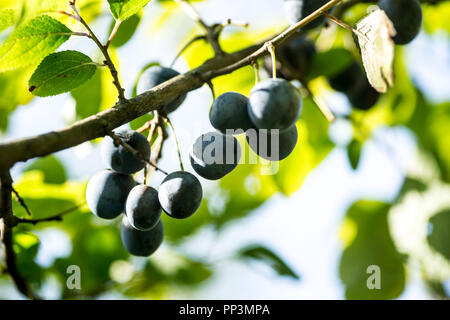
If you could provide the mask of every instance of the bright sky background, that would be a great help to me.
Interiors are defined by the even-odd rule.
[[[370,142],[365,145],[359,170],[355,172],[350,168],[344,148],[338,146],[308,178],[302,188],[289,199],[276,195],[248,217],[232,223],[218,239],[213,238],[212,232],[205,230],[183,248],[194,256],[202,256],[211,249],[211,259],[222,259],[234,250],[251,242],[262,243],[275,250],[295,270],[301,275],[301,281],[295,281],[278,277],[258,264],[246,264],[234,261],[223,260],[215,271],[215,276],[196,292],[177,292],[170,298],[240,299],[340,299],[344,297],[338,274],[338,267],[341,250],[338,234],[340,224],[347,208],[355,200],[365,198],[389,201],[393,198],[401,185],[403,177],[401,168],[415,155],[415,139],[406,129],[382,129],[377,134],[378,140],[395,146],[395,154],[389,154],[378,144]],[[450,100],[450,83],[447,78],[450,73],[450,43],[447,35],[437,35],[432,38],[422,35],[406,48],[410,72],[420,87],[435,101]],[[167,65],[176,53],[176,47],[185,36],[178,28],[169,36],[165,34],[154,34],[149,42],[146,27],[154,16],[162,12],[155,3],[150,3],[139,32],[128,44],[119,51],[123,81],[127,88],[131,88],[139,69],[150,61],[157,60]],[[70,115],[73,105],[70,96],[66,94],[55,97],[42,99],[36,98],[29,105],[18,108],[10,118],[8,138],[27,136],[65,127],[64,117]],[[204,18],[209,22],[222,21],[228,18],[250,22],[250,28],[256,30],[285,21],[282,9],[283,0],[232,0],[210,0],[205,4],[195,3]],[[211,129],[207,116],[211,101],[209,89],[203,88],[189,94],[183,106],[171,116],[182,146],[182,152],[186,165],[189,147],[196,136]],[[103,168],[98,151],[89,144],[84,144],[71,150],[58,153],[58,157],[64,161],[72,178],[84,180]],[[70,246],[58,232],[41,232],[42,248],[37,259],[46,266],[57,256],[68,253]],[[407,289],[401,297],[405,299],[428,299],[417,271],[409,276]],[[351,132],[345,124],[338,122],[330,128],[333,139],[345,146]],[[164,168],[168,170],[177,169],[175,147],[169,139],[164,148]],[[60,49],[81,48],[88,54],[94,48],[83,39],[79,39]],[[329,100],[346,108],[346,100],[337,94]],[[97,30],[105,30],[109,19],[103,19],[93,27]],[[23,165],[15,165],[13,175],[17,178]],[[176,67],[181,71],[186,71],[186,65],[181,60]],[[187,17],[180,16],[186,20],[179,23],[192,25]],[[44,291],[52,298],[51,286]],[[158,186],[161,175],[151,183]]]

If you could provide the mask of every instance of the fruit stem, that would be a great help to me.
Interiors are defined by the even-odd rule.
[[[105,49],[109,49],[108,48],[111,43],[117,32],[119,27],[120,27],[122,21],[119,18],[116,22],[112,31],[105,46]]]
[[[256,60],[251,63],[255,73],[255,84],[259,83],[260,82],[259,65],[258,61]]]
[[[276,63],[275,46],[270,42],[268,43],[267,44],[267,49],[270,54],[271,54],[272,62],[272,73],[273,79],[276,79],[277,77],[277,67]]]
[[[324,13],[324,17],[325,16],[330,20],[340,26],[354,33],[358,36],[363,38],[368,42],[370,42],[368,38],[362,33],[359,30],[355,29],[346,23],[339,19],[327,13]]]
[[[335,121],[335,117],[334,115],[328,106],[325,101],[318,96],[314,95],[314,94],[311,90],[306,82],[307,81],[302,80],[301,83],[304,88],[312,99],[316,105],[325,117],[330,123]]]
[[[106,134],[109,136],[113,139],[114,143],[115,144],[123,146],[126,150],[132,153],[135,157],[149,165],[161,172],[167,176],[168,174],[167,172],[162,169],[158,167],[149,160],[144,158],[142,154],[127,143],[125,142],[117,136],[114,132],[111,131]]]
[[[178,156],[181,171],[184,171],[184,167],[182,159],[181,152],[179,145],[178,140],[176,136],[174,128],[169,118],[168,117],[164,117],[164,120],[168,125],[170,129],[174,139],[176,145]]]

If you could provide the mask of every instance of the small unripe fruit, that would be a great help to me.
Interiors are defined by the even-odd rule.
[[[103,160],[107,166],[115,171],[126,174],[132,174],[144,168],[145,162],[134,155],[121,145],[116,146],[113,139],[108,136],[103,139],[101,148]],[[116,136],[136,150],[142,155],[144,159],[149,160],[150,158],[150,146],[145,136],[135,131],[129,130],[122,130],[114,133]]]
[[[131,255],[145,257],[149,256],[155,252],[159,247],[162,244],[164,232],[163,225],[161,220],[157,223],[155,227],[149,230],[145,231],[141,231],[136,229],[129,223],[128,219],[125,215],[122,221],[121,232],[121,236],[122,242],[125,248]]]
[[[145,185],[138,185],[131,190],[126,201],[125,212],[131,225],[135,228],[142,231],[149,230],[156,226],[161,216],[162,209],[158,199],[158,192],[152,187]]]
[[[248,108],[248,112],[251,120],[257,129],[278,129],[281,131],[291,127],[297,120],[301,112],[302,101],[301,96],[297,88],[287,81],[282,79],[267,79],[256,84],[250,93]]]
[[[101,218],[108,219],[114,219],[123,212],[127,197],[131,189],[135,186],[135,182],[131,176],[119,173],[109,170],[103,170],[95,175],[89,180],[86,191],[86,199],[89,209],[96,215]]]
[[[170,216],[177,219],[182,219],[187,218],[194,214],[201,204],[203,194],[202,187],[198,179],[193,175],[188,172],[183,171],[179,171],[170,174],[165,178],[159,188],[158,195],[161,205],[166,213]]]
[[[241,150],[238,141],[232,136],[228,135],[224,135],[218,132],[209,132],[204,134],[203,134],[195,140],[190,155],[191,164],[196,173],[202,177],[209,180],[216,180],[222,178],[233,170],[239,163],[241,156]]]

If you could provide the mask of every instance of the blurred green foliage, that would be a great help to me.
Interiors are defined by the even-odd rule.
[[[119,235],[120,218],[106,223],[94,217],[86,207],[84,198],[85,182],[69,180],[63,163],[55,155],[35,160],[25,167],[22,177],[14,185],[32,212],[31,218],[44,218],[71,209],[62,222],[54,221],[35,225],[21,225],[15,229],[14,248],[18,255],[19,269],[34,290],[39,290],[48,279],[57,278],[60,298],[95,298],[104,293],[115,292],[131,298],[166,298],[178,290],[193,290],[213,277],[217,263],[201,253],[194,258],[179,249],[182,243],[203,231],[211,230],[217,235],[235,222],[250,215],[277,193],[287,197],[296,193],[309,175],[335,147],[328,134],[329,125],[310,98],[304,98],[302,118],[298,121],[299,143],[291,156],[279,163],[276,175],[265,174],[272,166],[263,160],[253,165],[242,165],[211,188],[197,213],[185,221],[171,219],[164,215],[165,243],[155,256],[149,259],[132,259],[123,248]],[[342,223],[343,250],[338,272],[348,299],[392,299],[400,296],[408,279],[408,262],[415,258],[400,251],[391,231],[390,211],[396,204],[409,195],[423,192],[436,183],[450,183],[450,103],[432,104],[420,91],[411,80],[405,65],[404,48],[397,47],[395,64],[395,86],[380,99],[376,107],[367,112],[354,111],[341,119],[353,127],[353,137],[346,149],[351,166],[357,170],[364,145],[378,128],[386,126],[407,128],[416,136],[420,152],[432,158],[440,172],[433,181],[407,176],[397,198],[390,203],[360,200],[350,207]],[[332,29],[316,38],[318,50],[307,78],[313,92],[325,93],[330,90],[325,78],[334,75],[345,68],[359,53],[350,31],[339,29]],[[14,25],[19,27],[44,12],[73,29],[74,23],[67,16],[55,14],[54,10],[67,10],[67,0],[24,1],[2,0],[0,4],[0,42],[9,37]],[[76,103],[76,116],[73,121],[82,119],[113,106],[117,96],[108,71],[104,68],[98,70],[88,82],[70,92]],[[7,132],[9,115],[19,106],[26,106],[33,98],[27,89],[27,83],[36,65],[0,73],[0,131]],[[301,270],[293,270],[273,249],[253,244],[237,250],[229,259],[262,263],[272,268],[276,274],[298,280]],[[129,9],[119,0],[109,2],[116,18],[128,18],[119,27],[117,36],[111,44],[111,56],[121,71],[117,53],[144,25],[142,12]],[[49,266],[40,265],[36,259],[41,245],[37,233],[55,227],[70,237],[71,251],[67,256],[60,256]],[[430,216],[431,233],[426,238],[434,253],[450,261],[449,212],[447,208]],[[239,29],[226,33],[221,42],[226,52],[232,52],[261,41],[279,31],[284,22],[280,21],[280,26],[268,26],[257,33]],[[232,90],[248,95],[255,81],[254,69],[246,67],[212,81],[216,95]],[[176,28],[171,24],[181,11],[172,1],[161,1],[149,3],[158,7],[160,14],[145,26],[147,34],[163,32],[170,37]],[[450,2],[424,7],[424,29],[429,33],[450,32]],[[190,68],[195,68],[214,55],[210,47],[205,41],[197,41],[181,56]],[[109,14],[104,0],[78,0],[77,4],[87,22],[93,22],[103,14]],[[83,281],[81,290],[68,290],[65,284],[69,265],[81,266]],[[366,285],[369,265],[377,265],[382,269],[381,290],[369,290]],[[344,20],[353,25],[366,14],[368,5],[359,4],[346,13]],[[441,297],[445,294],[441,282],[433,279],[424,270],[423,278],[430,290]],[[200,32],[197,26],[186,27],[180,48]],[[14,200],[12,209],[18,217],[27,217],[26,211]],[[137,129],[152,117],[147,115],[132,122],[131,127]],[[256,156],[240,136],[244,156]],[[114,28],[115,20],[110,16],[109,32]],[[130,1],[141,5],[149,1]]]

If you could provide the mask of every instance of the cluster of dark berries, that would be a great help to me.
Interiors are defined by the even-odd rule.
[[[370,84],[361,65],[358,61],[353,60],[344,70],[328,79],[330,86],[335,90],[344,93],[354,108],[361,110],[369,110],[376,104],[380,95]],[[422,10],[418,0],[381,0],[378,5],[380,9],[384,10],[396,29],[396,34],[393,39],[396,44],[403,45],[412,41],[418,34],[420,30],[422,22]],[[300,79],[304,79],[309,71],[308,69],[316,52],[314,44],[303,35],[299,34],[296,39],[281,47],[278,58],[282,62],[277,71],[280,76],[289,80]],[[285,6],[286,16],[290,23],[294,24],[303,19],[315,11],[328,2],[328,0],[285,0],[284,4]],[[321,17],[306,25],[302,30],[309,30],[323,25],[325,20]],[[269,60],[266,60],[266,67],[270,64]]]
[[[193,215],[200,205],[202,198],[202,188],[200,183],[194,175],[184,171],[173,172],[166,177],[161,184],[158,191],[147,185],[137,183],[130,175],[144,168],[146,163],[129,151],[121,144],[117,145],[111,137],[105,137],[102,143],[102,156],[105,163],[109,168],[98,173],[91,178],[86,189],[86,195],[87,203],[91,211],[100,218],[109,219],[114,219],[124,212],[121,229],[121,237],[124,246],[130,254],[138,256],[148,256],[155,252],[163,241],[163,225],[161,219],[162,209],[171,217],[178,219],[183,219]],[[150,146],[145,136],[137,132],[129,130],[122,130],[114,134],[135,150],[146,160],[150,160]]]
[[[210,123],[217,131],[209,132],[198,137],[194,143],[190,156],[192,166],[197,173],[204,178],[211,180],[220,179],[234,169],[240,161],[241,151],[239,144],[234,135],[245,133],[250,148],[263,158],[272,161],[284,160],[295,148],[298,138],[297,128],[295,124],[301,112],[302,100],[299,90],[288,81],[283,79],[268,79],[260,82],[251,90],[249,98],[237,92],[228,92],[221,95],[214,101],[209,114]],[[214,149],[210,148],[214,145]]]

